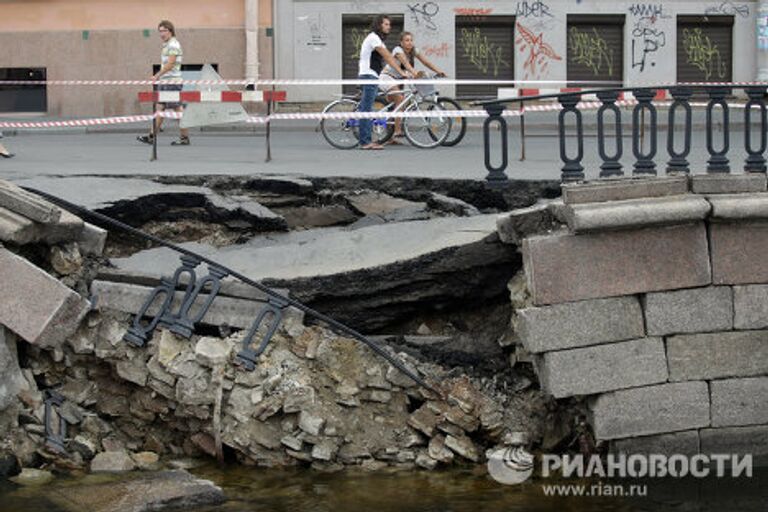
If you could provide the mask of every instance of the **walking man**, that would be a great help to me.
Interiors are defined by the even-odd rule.
[[[155,86],[156,91],[181,91],[183,87],[181,69],[183,57],[183,50],[175,35],[175,28],[172,22],[163,19],[158,25],[158,32],[163,43],[161,54],[161,69],[150,79],[154,82],[158,82]],[[158,117],[153,124],[155,128],[147,135],[139,136],[137,140],[152,145],[156,133],[160,131],[164,118]],[[179,102],[168,102],[157,105],[159,110],[171,109],[177,112],[183,112],[183,104]],[[190,145],[188,129],[181,129],[179,140],[171,143],[173,145]]]
[[[397,70],[401,67],[387,49],[383,41],[391,31],[391,19],[385,15],[378,15],[373,20],[370,32],[361,45],[359,63],[359,79],[377,81],[384,67],[385,62]],[[361,149],[366,150],[377,150],[384,149],[381,145],[372,141],[372,119],[361,119],[359,140]],[[379,86],[374,83],[370,85],[362,85],[362,97],[358,108],[360,112],[371,112]]]

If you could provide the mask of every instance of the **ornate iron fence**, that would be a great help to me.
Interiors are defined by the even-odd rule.
[[[765,153],[768,145],[768,119],[765,97],[768,87],[763,85],[716,85],[692,84],[659,87],[600,89],[478,102],[488,114],[483,126],[485,166],[489,173],[486,178],[489,185],[496,187],[505,186],[509,180],[506,173],[508,165],[508,138],[507,123],[502,115],[507,104],[516,103],[522,104],[547,99],[558,101],[561,107],[558,117],[559,153],[562,161],[561,178],[563,182],[584,181],[584,126],[582,113],[579,107],[582,97],[588,94],[596,95],[601,105],[597,111],[597,150],[601,161],[599,178],[623,176],[625,172],[620,161],[624,154],[622,120],[622,111],[617,104],[622,92],[631,92],[636,102],[632,110],[631,134],[633,162],[632,175],[653,176],[658,174],[657,163],[659,135],[658,110],[653,101],[659,91],[667,91],[672,100],[669,104],[666,143],[668,158],[666,165],[666,174],[690,174],[689,156],[691,152],[693,127],[691,98],[698,93],[704,93],[706,101],[706,150],[709,154],[706,169],[709,174],[731,173],[730,148],[730,99],[735,89],[743,89],[748,99],[744,107],[744,148],[746,152],[743,171],[753,173],[767,173]],[[501,153],[500,164],[494,165],[491,161],[491,128],[499,126]],[[759,146],[753,147],[752,116],[759,111]],[[570,137],[567,133],[569,117],[574,117],[571,125],[575,132],[575,154],[567,150]],[[716,107],[720,107],[721,113],[722,138],[716,148],[717,133],[720,129],[714,121]],[[611,135],[607,134],[606,119],[609,112],[613,115],[614,128]],[[606,145],[612,135],[614,141],[614,152],[608,155]],[[676,128],[682,120],[682,131]],[[647,150],[643,141],[648,139]],[[677,149],[681,141],[682,149]]]

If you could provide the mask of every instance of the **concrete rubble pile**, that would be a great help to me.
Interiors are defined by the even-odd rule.
[[[137,348],[122,340],[149,288],[94,279],[108,233],[5,182],[0,182],[0,239],[8,246],[0,248],[0,278],[5,296],[0,305],[0,438],[0,460],[14,459],[23,466],[96,471],[120,471],[162,468],[162,460],[187,456],[216,456],[219,439],[226,457],[248,465],[273,466],[307,465],[319,470],[332,470],[353,465],[375,470],[387,466],[432,468],[450,464],[483,462],[487,448],[539,438],[547,418],[545,399],[533,388],[513,396],[498,390],[491,379],[470,378],[461,371],[397,354],[406,365],[441,390],[442,398],[420,387],[364,345],[317,326],[305,326],[303,315],[291,309],[252,372],[243,371],[233,364],[249,324],[266,298],[227,281],[211,312],[205,334],[185,339],[165,329],[157,329],[145,347]],[[51,415],[67,424],[64,453],[45,448],[45,398],[51,389],[64,398]]]

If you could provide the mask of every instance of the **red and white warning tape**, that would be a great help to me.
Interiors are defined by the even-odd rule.
[[[286,85],[361,85],[370,84],[372,80],[348,79],[282,79],[260,80],[238,79],[223,79],[221,80],[183,80],[163,83],[171,83],[195,85],[232,85],[268,87]],[[543,86],[561,87],[566,83],[562,80],[479,80],[440,78],[441,79],[425,78],[421,79],[408,79],[387,81],[388,85],[404,84],[421,85],[429,84],[434,85],[489,85],[525,87],[537,88]],[[768,87],[768,82],[754,81],[730,82],[688,82],[642,83],[625,84],[615,81],[596,82],[592,81],[568,81],[569,86],[575,86],[584,88],[595,89],[602,87],[619,87],[634,88],[647,87],[704,86],[743,87],[753,86],[758,87]],[[23,85],[38,86],[42,85],[59,86],[125,86],[154,85],[161,82],[149,80],[1,80],[2,85]]]
[[[383,114],[379,112],[295,113],[277,113],[266,116],[251,116],[245,122],[249,124],[265,124],[272,121],[285,120],[361,119],[401,118],[416,117],[437,117],[444,116],[451,117],[480,118],[488,117],[487,111],[480,109],[471,110],[443,110],[387,113]],[[184,113],[165,111],[154,114],[75,120],[29,122],[25,121],[0,121],[0,129],[31,129],[64,128],[141,123],[148,123],[155,117],[160,117],[176,119],[182,118]],[[543,112],[558,111],[563,108],[558,104],[546,104],[526,105],[523,110],[503,110],[502,117],[518,117],[527,112]],[[581,102],[576,107],[581,110],[595,110],[602,106],[602,102]],[[636,105],[638,101],[631,99],[626,99],[615,102],[618,107],[630,107]],[[729,104],[731,108],[745,109],[745,103]],[[705,107],[709,104],[703,102],[692,102],[690,106]],[[654,104],[658,106],[670,106],[672,102],[667,101]],[[759,109],[758,105],[753,105],[752,109]]]

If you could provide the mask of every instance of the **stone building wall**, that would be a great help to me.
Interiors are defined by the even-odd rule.
[[[768,242],[768,198],[765,175],[707,176],[623,180],[563,187],[563,201],[509,215],[498,221],[502,239],[521,245],[529,300],[515,311],[514,321],[519,340],[533,358],[543,389],[556,398],[587,397],[596,439],[609,441],[612,451],[629,453],[734,454],[752,453],[756,463],[768,464],[768,266],[764,261]]]

